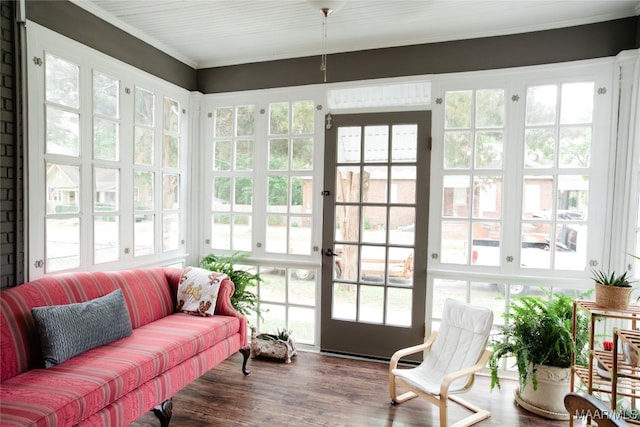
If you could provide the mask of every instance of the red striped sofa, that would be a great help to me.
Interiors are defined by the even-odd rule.
[[[46,277],[0,292],[0,426],[127,426],[153,408],[163,427],[169,424],[172,410],[171,399],[175,393],[239,350],[243,355],[242,371],[247,375],[246,364],[249,355],[246,318],[234,310],[229,301],[235,286],[226,278],[220,287],[214,316],[202,317],[176,312],[176,294],[182,270],[173,268],[150,268],[115,272],[80,272]],[[33,307],[60,305],[91,300],[106,295],[118,288],[122,290],[134,332],[129,336],[85,352],[50,368],[44,369],[38,335],[31,311]]]

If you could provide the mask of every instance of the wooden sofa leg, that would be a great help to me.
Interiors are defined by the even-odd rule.
[[[160,404],[153,408],[154,413],[160,421],[161,427],[169,427],[170,420],[172,416],[172,409],[173,405],[172,403],[172,399],[168,399]]]
[[[247,346],[243,347],[239,350],[243,357],[242,371],[245,376],[249,375],[250,373],[251,372],[246,369],[247,362],[249,358],[250,354],[250,348],[247,344]]]

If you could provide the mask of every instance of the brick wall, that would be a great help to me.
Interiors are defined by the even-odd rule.
[[[16,43],[20,37],[16,29],[15,9],[16,3],[12,0],[0,0],[1,15],[0,97],[1,108],[0,123],[0,290],[24,282],[23,198],[22,193],[22,137],[19,124],[21,117],[21,97],[19,73],[20,58]]]

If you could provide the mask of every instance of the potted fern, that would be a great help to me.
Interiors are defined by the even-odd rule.
[[[586,365],[588,354],[584,351],[589,338],[588,329],[588,319],[584,313],[578,312],[575,341],[572,332],[573,299],[569,296],[549,293],[546,298],[527,296],[517,298],[511,302],[509,310],[505,315],[505,324],[498,327],[498,334],[490,342],[493,352],[489,364],[491,375],[491,389],[501,386],[498,377],[501,358],[513,357],[518,370],[519,386],[515,394],[516,403],[533,413],[552,419],[569,419],[569,415],[563,405],[563,398],[570,388],[572,354],[575,350],[576,364]]]
[[[610,273],[599,270],[592,270],[592,277],[595,283],[595,301],[597,305],[603,308],[614,310],[625,310],[628,306],[630,294],[632,290],[631,280],[628,276],[628,270],[622,274],[616,275],[615,270]]]
[[[235,285],[234,295],[231,298],[231,305],[239,312],[246,316],[248,316],[254,313],[259,316],[261,315],[259,307],[256,293],[251,290],[264,280],[260,276],[237,266],[250,255],[249,253],[237,252],[229,256],[222,256],[211,254],[205,257],[201,262],[201,267],[213,271],[220,272],[226,274]]]

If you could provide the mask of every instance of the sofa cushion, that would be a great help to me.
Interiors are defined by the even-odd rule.
[[[88,350],[117,340],[131,335],[132,329],[130,318],[121,289],[117,289],[107,295],[81,303],[75,303],[64,305],[53,305],[33,308],[32,313],[41,341],[41,347],[44,365],[48,368],[71,358]]]
[[[213,316],[216,308],[216,302],[221,282],[229,276],[225,274],[195,267],[187,267],[184,270],[180,279],[177,295],[177,310],[185,313],[203,316]]]

